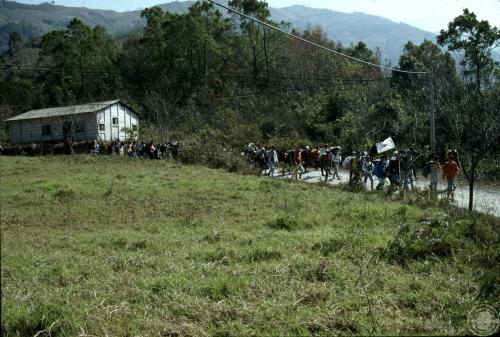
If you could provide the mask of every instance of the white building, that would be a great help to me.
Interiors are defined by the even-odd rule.
[[[134,111],[119,100],[112,101],[100,102],[79,105],[44,109],[32,110],[6,120],[10,130],[10,139],[12,144],[35,143],[57,143],[62,142],[69,137],[74,141],[98,140],[100,141],[125,140],[131,137],[138,138],[139,117]]]

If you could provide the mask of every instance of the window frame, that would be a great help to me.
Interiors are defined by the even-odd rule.
[[[51,124],[44,124],[42,125],[41,126],[41,135],[44,136],[52,136],[52,129]],[[48,129],[48,133],[47,131]]]
[[[117,117],[112,117],[112,125],[114,126],[118,126],[119,124],[119,118]],[[116,119],[116,124],[115,122]]]
[[[105,132],[106,130],[105,125],[104,123],[100,124],[102,123],[98,124],[98,131],[101,132]],[[101,127],[102,125],[102,129]]]
[[[85,133],[85,123],[83,122],[76,122],[74,125],[74,129],[75,133]]]

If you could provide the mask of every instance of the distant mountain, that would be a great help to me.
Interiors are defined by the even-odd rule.
[[[403,23],[397,23],[382,17],[360,13],[346,13],[323,9],[317,9],[296,5],[291,7],[279,8],[271,8],[272,19],[277,22],[291,22],[293,27],[303,30],[321,26],[331,40],[340,41],[344,46],[361,41],[365,42],[372,50],[379,46],[383,60],[386,59],[396,65],[404,45],[409,41],[419,44],[425,39],[435,40],[435,35]],[[120,12],[54,5],[46,3],[38,5],[29,5],[5,0],[0,2],[0,51],[7,48],[8,36],[10,32],[16,31],[26,38],[36,37],[55,29],[64,28],[73,17],[77,17],[91,26],[100,25],[106,28],[110,33],[117,34],[126,33],[142,26],[144,22],[140,17],[140,11]],[[195,1],[176,1],[160,5],[162,9],[178,13],[185,13]]]
[[[362,41],[370,48],[374,50],[379,46],[383,61],[386,57],[393,64],[397,64],[404,45],[409,41],[419,44],[425,39],[435,41],[437,35],[403,23],[397,23],[382,17],[358,12],[350,13],[339,12],[326,9],[318,9],[297,5],[289,7],[271,9],[272,19],[278,22],[282,21],[291,22],[293,26],[302,29],[313,28],[318,25],[325,30],[329,38],[334,41],[339,41],[345,46]]]

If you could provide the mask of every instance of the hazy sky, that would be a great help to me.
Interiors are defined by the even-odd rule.
[[[480,20],[486,19],[493,25],[500,27],[500,0],[267,0],[271,7],[284,7],[296,4],[300,4],[316,8],[325,8],[345,12],[351,12],[355,11],[382,16],[397,22],[401,21],[428,31],[437,32],[441,29],[446,28],[448,22],[461,13],[463,8],[468,8],[476,13]],[[172,0],[55,0],[54,3],[59,5],[106,9],[112,9],[118,11],[134,10],[171,1]],[[53,1],[47,0],[18,0],[18,2],[33,4]]]

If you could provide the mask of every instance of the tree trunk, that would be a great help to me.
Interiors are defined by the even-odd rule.
[[[267,48],[266,37],[266,30],[263,26],[263,45],[265,58],[266,70],[266,78],[267,82],[269,82],[269,60]],[[269,83],[266,83],[267,86]]]
[[[468,211],[471,212],[472,212],[473,208],[474,190],[474,180],[471,180],[469,184],[469,200]]]
[[[252,51],[252,57],[253,77],[255,84],[257,83],[258,75],[258,66],[257,61],[258,63],[257,56],[257,48],[258,42],[259,28],[257,25],[257,33],[254,41],[251,30],[254,27],[253,24],[248,28],[248,34]]]
[[[478,96],[478,98],[481,94],[481,69],[479,63],[476,67],[476,92]]]
[[[207,59],[207,41],[206,37],[204,41],[203,52],[203,67],[204,65],[203,72],[203,77],[205,78],[207,75],[208,70]]]

